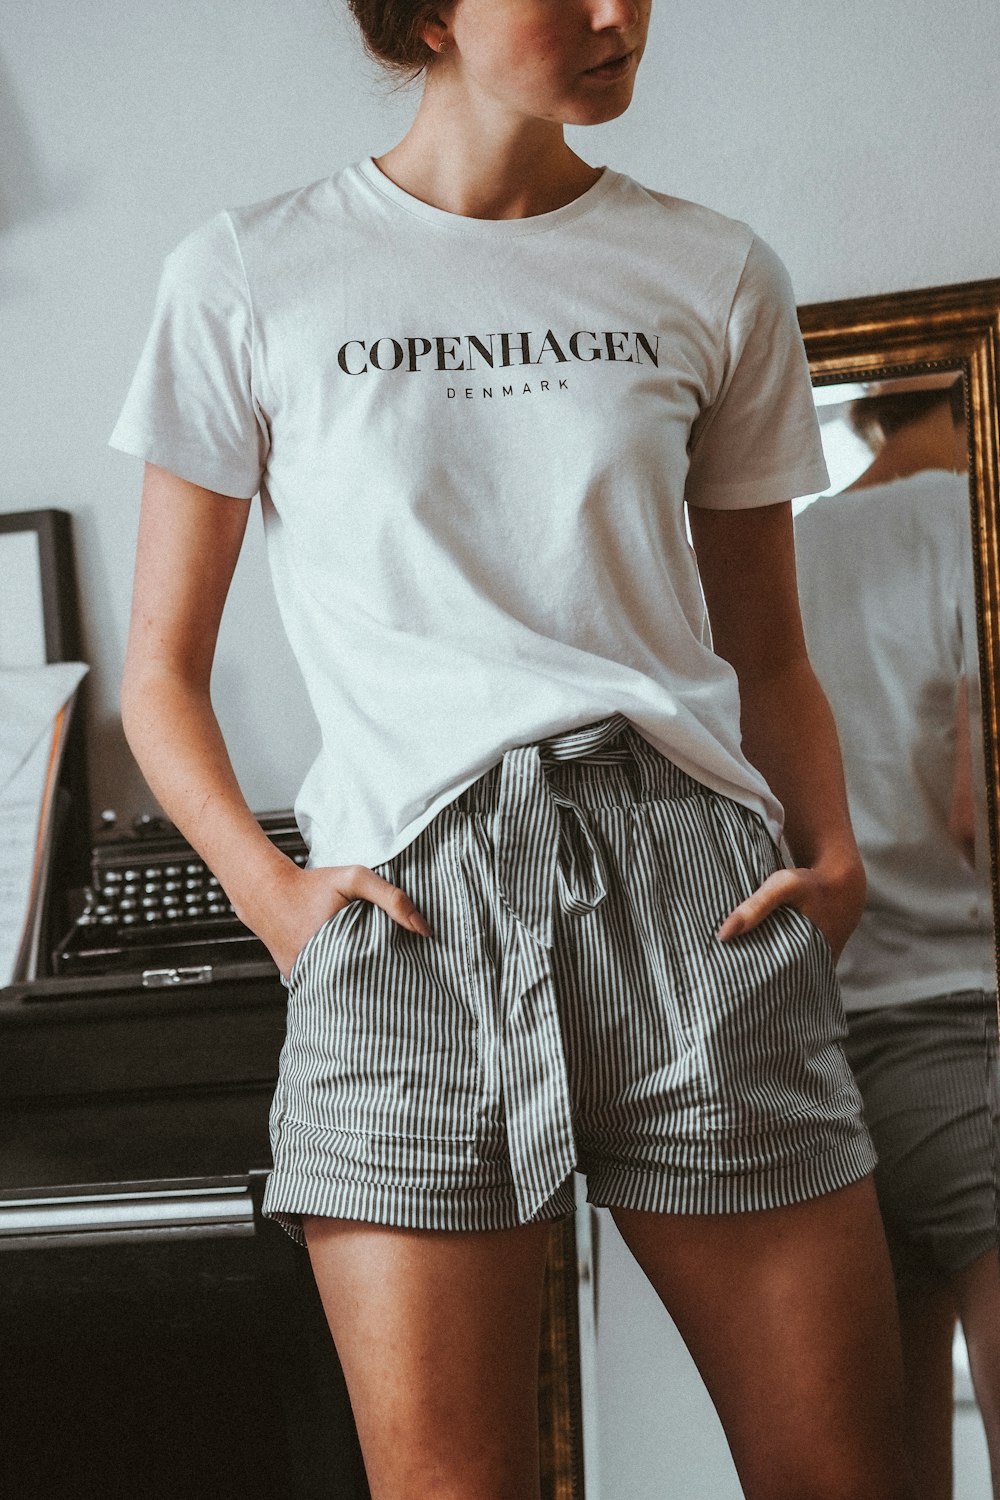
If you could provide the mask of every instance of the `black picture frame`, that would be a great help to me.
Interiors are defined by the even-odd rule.
[[[50,876],[47,882],[43,913],[44,952],[38,978],[48,977],[51,951],[63,934],[69,920],[69,890],[85,885],[89,877],[91,838],[84,709],[85,681],[77,691],[59,775]],[[57,507],[0,514],[0,536],[31,531],[37,538],[42,631],[46,664],[83,659],[81,618],[70,513]],[[0,579],[0,600],[7,593]]]
[[[0,535],[31,531],[37,535],[46,663],[81,660],[81,635],[79,605],[73,548],[70,512],[55,508],[0,514]]]

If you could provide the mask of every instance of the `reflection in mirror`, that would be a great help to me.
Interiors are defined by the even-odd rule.
[[[870,881],[866,911],[838,966],[849,1027],[846,1048],[862,1092],[879,1159],[876,1181],[897,1282],[907,1375],[911,1444],[923,1500],[943,1500],[952,1494],[952,1350],[956,1325],[963,1330],[990,1455],[995,1495],[1000,1493],[1000,1283],[996,1244],[997,1049],[994,936],[970,511],[967,393],[963,372],[953,368],[817,387],[816,398],[832,485],[826,493],[796,503],[795,531],[801,602],[810,656],[831,703],[841,737],[852,817]]]

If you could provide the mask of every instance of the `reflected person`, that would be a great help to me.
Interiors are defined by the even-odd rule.
[[[968,667],[976,652],[963,393],[960,379],[950,390],[900,391],[860,400],[851,409],[852,426],[878,451],[870,467],[847,491],[817,499],[796,518],[796,544],[803,618],[811,657],[835,712],[842,743],[852,818],[869,879],[867,908],[838,965],[850,1029],[847,1045],[879,1156],[876,1180],[896,1277],[906,1368],[908,1425],[922,1500],[946,1500],[952,1489],[952,1335],[957,1311],[963,1325],[997,1493],[1000,1476],[1000,1301],[995,1208],[996,1019],[992,916],[974,860],[988,857],[976,844],[976,806],[985,793],[972,769]]]

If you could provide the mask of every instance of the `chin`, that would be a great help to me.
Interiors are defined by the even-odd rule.
[[[578,102],[563,115],[563,123],[567,125],[582,126],[606,123],[619,117],[628,109],[632,99],[632,92],[630,88],[627,93],[614,97],[596,98]]]

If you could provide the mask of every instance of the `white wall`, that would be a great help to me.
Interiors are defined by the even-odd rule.
[[[136,0],[0,0],[0,432],[3,442],[2,509],[58,505],[74,510],[91,663],[90,734],[95,802],[132,814],[150,803],[123,745],[115,706],[126,624],[139,466],[105,447],[146,328],[161,258],[184,233],[223,205],[253,200],[325,174],[364,153],[385,148],[400,131],[410,109],[362,59],[338,0]],[[659,5],[633,111],[620,122],[578,136],[580,149],[659,186],[750,220],[784,254],[802,301],[992,276],[1000,271],[1000,195],[996,191],[1000,117],[993,78],[1000,34],[996,0],[847,0],[823,8],[793,0],[706,6],[699,0]],[[220,711],[246,792],[258,808],[289,803],[312,750],[313,728],[264,580],[260,538],[254,528],[224,628],[218,671]]]
[[[139,466],[104,447],[143,338],[162,256],[185,232],[215,211],[308,181],[392,142],[410,111],[406,96],[391,97],[361,57],[336,0],[0,0],[0,509],[61,505],[73,511],[92,676],[90,703],[91,772],[96,804],[132,814],[151,805],[123,745],[115,702],[124,646]],[[748,219],[782,252],[802,302],[1000,275],[1000,105],[994,71],[1000,51],[1000,13],[995,0],[846,0],[823,6],[796,0],[660,1],[633,111],[623,121],[580,136],[579,149],[661,187]],[[683,1500],[725,1500],[724,1462],[698,1387],[682,1381],[665,1322],[648,1312],[618,1251],[604,1258],[600,1387],[611,1420],[601,1425],[605,1468],[618,1477],[604,1500],[645,1500],[668,1492],[664,1454],[706,1453],[700,1472],[669,1489]],[[248,798],[258,808],[289,803],[309,757],[313,730],[264,579],[260,537],[253,530],[228,612],[217,666],[220,712]]]

